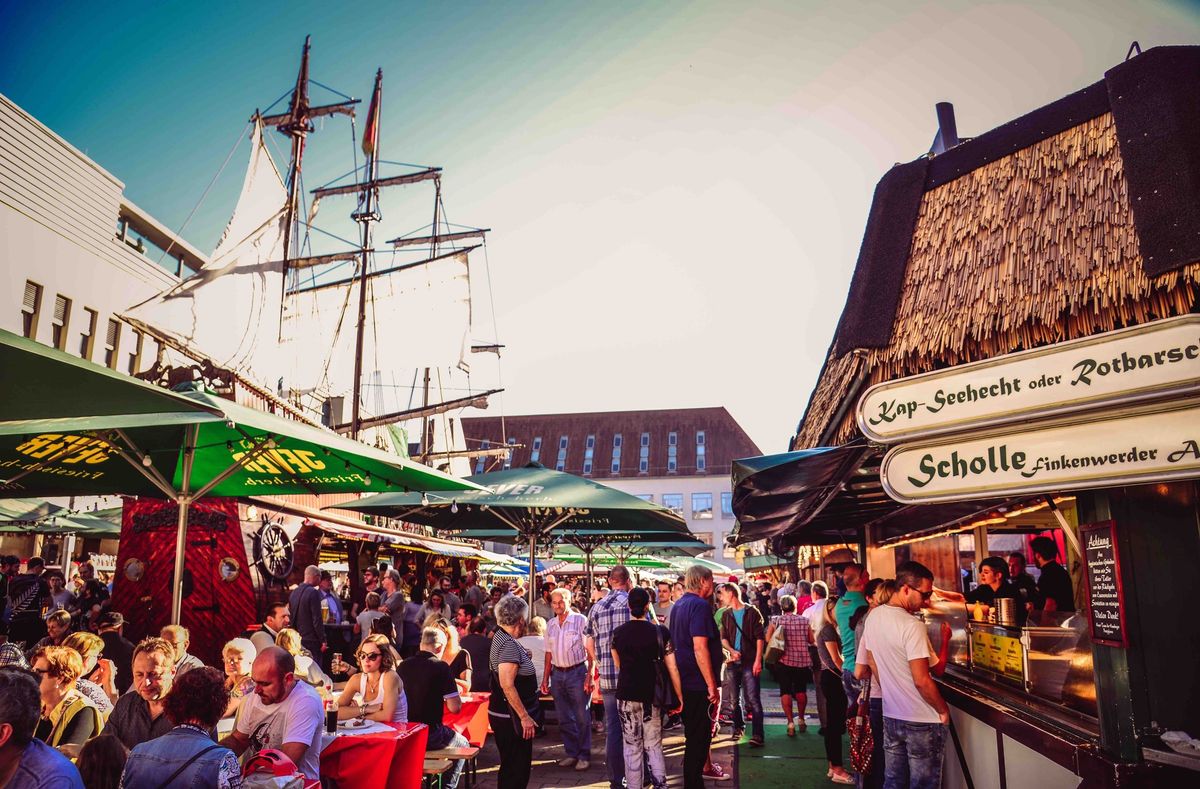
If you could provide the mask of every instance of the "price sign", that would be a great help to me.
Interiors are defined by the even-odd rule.
[[[1110,646],[1128,647],[1128,636],[1125,625],[1123,593],[1115,520],[1098,523],[1080,527],[1080,531],[1087,573],[1091,634],[1093,642]]]
[[[1023,679],[1022,647],[1019,639],[982,630],[973,630],[971,635],[972,645],[971,657],[974,665],[1019,680]]]

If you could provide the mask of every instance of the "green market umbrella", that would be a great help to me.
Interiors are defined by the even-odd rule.
[[[72,534],[85,537],[114,538],[119,536],[120,526],[94,514],[73,511],[42,499],[0,499],[0,533],[13,534],[39,534],[49,536],[61,536]]]
[[[172,622],[179,622],[187,514],[191,501],[207,496],[236,497],[267,494],[313,494],[410,489],[447,492],[477,490],[480,486],[372,448],[331,432],[245,407],[203,391],[171,392],[116,373],[108,369],[0,330],[0,450],[0,494],[31,496],[116,494],[164,496],[178,504]]]
[[[426,525],[438,530],[459,532],[459,536],[473,537],[481,533],[508,530],[508,536],[528,543],[528,555],[531,561],[540,546],[559,536],[660,533],[665,538],[690,536],[683,517],[666,508],[584,478],[531,464],[525,467],[474,475],[466,479],[488,488],[490,492],[464,493],[449,497],[396,493],[387,493],[337,505],[337,508],[382,515]],[[531,567],[529,577],[530,605],[534,591],[536,570]]]

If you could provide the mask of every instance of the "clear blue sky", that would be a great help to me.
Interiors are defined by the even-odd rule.
[[[875,182],[891,164],[923,154],[935,133],[934,102],[954,101],[961,135],[977,134],[1099,79],[1136,38],[1145,46],[1200,42],[1200,7],[1196,2],[1033,2],[849,3],[776,2],[240,3],[65,2],[52,5],[0,0],[0,90],[121,179],[130,198],[171,227],[180,228],[254,112],[290,88],[304,34],[313,34],[313,78],[346,93],[365,98],[376,66],[386,72],[382,151],[386,158],[444,166],[449,220],[494,228],[490,249],[501,338],[506,344],[507,413],[726,405],[765,451],[781,451],[801,415],[843,303]],[[244,145],[183,233],[202,250],[212,249],[240,187]],[[307,188],[349,169],[349,127],[332,120],[314,142]],[[416,217],[392,225],[399,235],[429,221]],[[322,206],[332,224],[342,207]],[[315,101],[333,96],[314,88]]]

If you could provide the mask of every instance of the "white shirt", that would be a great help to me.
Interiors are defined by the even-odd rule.
[[[860,650],[870,650],[877,673],[875,680],[881,684],[884,717],[919,723],[940,723],[940,718],[936,710],[924,700],[914,683],[909,660],[927,659],[934,655],[924,624],[910,613],[897,606],[886,604],[876,608],[867,619],[860,644]]]
[[[246,753],[253,754],[264,748],[278,748],[287,743],[301,743],[307,746],[297,768],[313,781],[319,777],[319,758],[324,720],[324,710],[321,698],[313,687],[302,681],[297,681],[284,701],[274,704],[264,704],[258,693],[252,693],[242,699],[235,724],[236,731],[251,738]]]
[[[824,614],[826,598],[822,598],[813,602],[801,615],[807,619],[810,625],[811,634],[818,634],[823,626],[824,622]]]
[[[587,618],[581,614],[569,610],[565,622],[561,622],[557,616],[550,618],[545,638],[546,650],[550,652],[552,665],[559,668],[567,668],[586,661],[586,650],[584,644],[584,635],[587,625]]]
[[[529,635],[518,639],[518,643],[529,653],[535,669],[536,677],[539,688],[542,683],[543,679],[546,648],[546,638],[542,636]]]

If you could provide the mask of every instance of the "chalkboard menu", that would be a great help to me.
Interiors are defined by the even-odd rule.
[[[1125,647],[1129,644],[1125,625],[1124,604],[1115,520],[1080,527],[1080,531],[1087,573],[1091,634],[1093,642],[1110,646]]]

